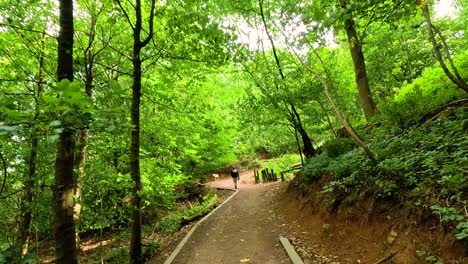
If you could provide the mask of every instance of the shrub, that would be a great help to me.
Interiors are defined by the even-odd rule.
[[[114,248],[109,252],[105,258],[106,262],[106,263],[119,264],[124,264],[128,263],[128,259],[130,258],[130,254],[127,247],[120,247],[118,248]]]
[[[337,178],[344,178],[350,176],[354,173],[359,173],[368,170],[368,162],[361,149],[355,149],[342,155],[331,161],[328,169],[331,175]]]
[[[305,166],[304,167],[304,177],[310,181],[314,181],[320,179],[327,171],[329,165],[332,160],[332,158],[328,157],[329,156],[324,153],[322,153],[308,160]]]
[[[357,145],[353,140],[346,138],[337,138],[326,142],[320,147],[321,151],[331,158],[335,158],[343,154],[352,150],[357,147]]]

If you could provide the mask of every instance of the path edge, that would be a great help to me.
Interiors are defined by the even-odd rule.
[[[297,253],[294,248],[291,244],[288,239],[282,236],[280,236],[279,239],[284,248],[293,264],[304,264],[304,263]]]
[[[177,256],[178,254],[191,236],[200,224],[206,220],[209,216],[215,212],[231,199],[240,191],[237,189],[224,189],[227,190],[235,190],[235,192],[222,203],[205,216],[195,224],[180,242],[171,254],[166,260],[163,264],[171,264]]]

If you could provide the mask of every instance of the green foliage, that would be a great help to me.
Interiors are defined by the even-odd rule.
[[[151,241],[147,244],[144,244],[143,246],[142,253],[142,257],[144,260],[148,260],[149,259],[156,254],[160,247],[160,241],[158,240],[154,240],[156,241]]]
[[[433,252],[422,250],[416,250],[416,254],[420,257],[424,257],[424,258],[428,263],[435,264],[444,264],[444,262],[440,260],[431,253]]]
[[[457,232],[455,235],[456,238],[461,240],[465,239],[465,241],[468,237],[468,221],[464,220],[466,221],[459,222],[457,226],[456,227]]]
[[[108,179],[88,179],[87,184],[91,189],[86,192],[83,197],[82,216],[80,223],[80,230],[84,232],[92,230],[97,230],[110,227],[113,228],[121,226],[126,227],[128,222],[130,209],[129,198],[130,196],[132,183],[128,176],[129,175],[120,174],[115,175],[116,181],[111,181]]]
[[[244,167],[248,169],[251,169],[260,167],[260,161],[257,159],[252,160],[250,159],[245,159],[247,160],[242,160],[240,164]]]
[[[421,118],[435,108],[451,101],[455,99],[460,98],[463,94],[446,76],[442,69],[438,65],[425,70],[420,78],[418,78],[411,83],[401,88],[393,99],[379,105],[380,113],[379,118],[385,124],[389,126],[396,126],[402,128],[406,128],[418,125]],[[459,66],[464,65],[468,62],[468,53],[464,53],[457,61]],[[460,73],[465,76],[468,75],[468,71]]]
[[[463,108],[453,112],[452,116],[434,122],[424,127],[420,127],[405,131],[389,130],[382,128],[373,130],[367,137],[368,144],[376,154],[379,162],[375,168],[371,166],[360,149],[354,149],[334,158],[328,157],[326,151],[310,159],[304,169],[304,177],[309,180],[316,180],[325,175],[332,176],[331,181],[324,187],[323,192],[332,192],[336,195],[354,196],[364,193],[370,194],[377,199],[392,199],[396,201],[405,201],[403,205],[414,208],[431,208],[435,214],[439,214],[442,222],[452,227],[458,226],[456,234],[460,239],[465,237],[466,227],[462,213],[465,203],[464,192],[468,187],[466,176],[468,151],[465,147],[468,143],[462,123],[467,117],[466,112]],[[442,205],[435,202],[444,200],[450,201],[451,206]]]
[[[217,197],[212,191],[204,197],[204,202],[190,209],[177,212],[169,215],[160,220],[156,225],[156,229],[162,232],[168,233],[172,233],[177,231],[181,228],[184,223],[184,218],[189,218],[193,216],[197,215],[201,216],[208,213],[211,209],[207,207],[209,205],[213,203],[217,203]]]
[[[463,220],[464,219],[463,215],[457,213],[457,210],[453,208],[447,207],[443,207],[436,205],[432,206],[431,205],[431,209],[433,210],[433,212],[440,215],[440,221],[443,222],[449,222],[456,221],[458,222]]]
[[[287,155],[282,155],[281,157],[273,159],[259,161],[260,168],[264,168],[273,169],[275,173],[279,176],[279,172],[289,169],[291,165],[296,164],[301,162],[300,156],[297,154],[285,154]],[[285,174],[286,179],[292,172],[288,174]]]
[[[331,138],[328,119],[334,127],[338,123],[325,100],[320,84],[301,68],[287,49],[277,48],[284,79],[278,75],[275,58],[269,48],[262,52],[239,48],[243,44],[233,42],[236,29],[229,24],[244,15],[249,24],[258,8],[257,2],[189,1],[183,4],[168,2],[156,10],[154,40],[140,55],[143,60],[140,141],[140,168],[143,185],[141,194],[145,219],[176,207],[176,199],[185,198],[175,188],[242,158],[253,160],[246,167],[265,166],[279,172],[300,161],[298,155],[281,155],[298,151],[287,105],[295,104],[307,133],[318,143]],[[52,194],[56,141],[63,129],[88,129],[80,232],[128,226],[132,183],[129,173],[130,100],[132,91],[131,30],[123,14],[115,11],[115,5],[107,1],[76,1],[75,23],[74,82],[56,80],[57,45],[55,28],[57,23],[54,1],[0,1],[1,24],[0,31],[0,150],[9,165],[4,192],[0,196],[0,218],[5,223],[0,229],[0,262],[9,262],[4,251],[17,245],[24,208],[31,209],[33,217],[31,230],[41,238],[50,238],[53,217]],[[438,67],[428,67],[433,61],[420,15],[414,15],[414,3],[405,0],[395,13],[392,1],[350,1],[346,11],[330,1],[288,1],[284,3],[271,1],[265,7],[273,39],[277,43],[280,27],[295,28],[303,22],[311,26],[301,35],[290,34],[289,44],[300,50],[303,45],[320,47],[307,53],[307,63],[326,79],[337,105],[347,119],[356,123],[363,119],[355,87],[353,67],[342,27],[348,13],[354,17],[363,46],[373,95],[381,110],[381,121],[385,129],[368,136],[368,142],[380,161],[376,168],[372,168],[361,151],[347,139],[332,140],[323,145],[321,154],[308,161],[305,170],[306,179],[312,181],[326,175],[333,179],[324,189],[350,195],[352,191],[372,193],[378,197],[407,201],[407,206],[434,207],[434,211],[447,216],[451,225],[458,223],[457,236],[466,238],[466,223],[459,219],[464,190],[467,186],[466,173],[466,116],[462,113],[424,128],[401,132],[398,128],[415,127],[426,112],[461,95]],[[468,66],[467,34],[460,34],[466,27],[466,1],[461,1],[460,18],[433,20],[445,36],[462,76],[466,79]],[[204,211],[201,205],[192,211],[175,213],[178,217],[163,219],[160,230],[177,230],[182,217]],[[24,203],[30,165],[35,165],[33,203]],[[323,33],[331,28],[336,34],[337,47],[324,46]],[[108,259],[128,261],[128,252],[122,248],[113,250]],[[31,141],[38,138],[37,161],[30,164]],[[451,205],[440,205],[433,201],[437,194]],[[83,85],[91,78],[92,97]],[[146,250],[148,256],[158,247],[155,241]],[[254,158],[283,157],[262,163]],[[90,34],[92,16],[96,23],[95,35]],[[243,65],[226,61],[233,57]],[[94,50],[92,59],[83,55]],[[148,12],[147,8],[144,12],[144,28]],[[132,4],[125,2],[124,6],[130,10]],[[94,61],[94,69],[87,68]]]
[[[304,175],[308,180],[309,181],[314,181],[319,179],[323,176],[328,172],[328,168],[330,163],[333,159],[331,158],[327,155],[323,153],[318,155],[312,159],[309,160],[304,167]]]
[[[341,155],[352,150],[353,149],[357,147],[357,145],[353,140],[346,138],[335,138],[337,139],[333,139],[326,142],[320,147],[320,151],[326,155],[331,158],[336,158]]]
[[[128,263],[128,260],[130,257],[129,249],[125,247],[120,247],[118,248],[113,248],[105,257],[106,263],[119,264],[124,264]]]

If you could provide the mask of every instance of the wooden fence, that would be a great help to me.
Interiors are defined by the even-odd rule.
[[[277,181],[278,179],[277,175],[273,170],[272,168],[271,170],[267,168],[260,171],[254,169],[255,183],[259,183],[260,181],[265,182],[263,183]],[[284,180],[284,178],[281,179]]]
[[[265,183],[268,182],[277,181],[278,179],[277,174],[271,168],[271,170],[267,168],[260,171],[254,169],[255,183],[259,183],[261,181]],[[287,170],[281,171],[280,174],[281,181],[284,181],[284,177],[285,173],[297,170],[302,169],[302,164],[298,163],[293,165]]]

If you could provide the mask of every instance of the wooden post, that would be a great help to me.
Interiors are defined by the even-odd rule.
[[[280,173],[281,181],[284,181],[284,173],[282,172]]]

